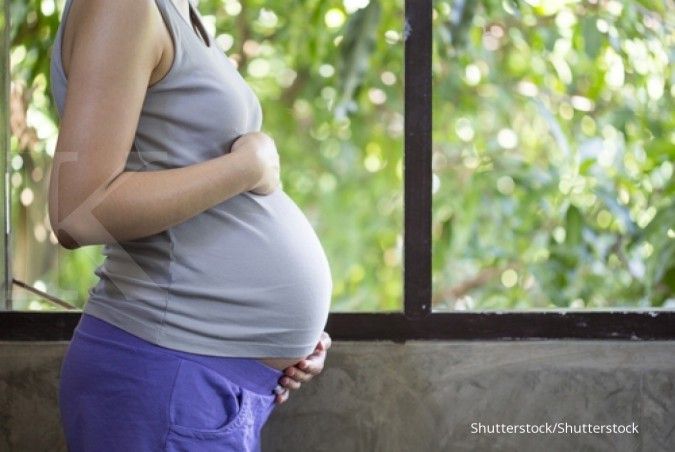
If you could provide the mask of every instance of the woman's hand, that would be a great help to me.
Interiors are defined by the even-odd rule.
[[[242,156],[246,161],[253,174],[252,180],[254,181],[249,191],[261,195],[266,195],[276,190],[280,183],[280,166],[279,157],[274,140],[268,135],[262,132],[251,132],[241,136],[231,145],[231,152]]]
[[[280,388],[282,392],[277,393],[275,403],[280,404],[288,400],[290,389],[299,389],[302,383],[307,382],[320,373],[323,369],[327,351],[330,348],[332,341],[328,333],[324,331],[314,351],[304,359],[294,365],[284,369],[285,376],[280,379]]]

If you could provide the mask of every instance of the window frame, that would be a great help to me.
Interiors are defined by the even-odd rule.
[[[586,311],[562,309],[558,310],[433,312],[431,304],[432,274],[432,164],[432,20],[433,0],[405,0],[404,39],[405,44],[404,105],[404,258],[403,312],[330,312],[326,329],[334,340],[390,340],[398,342],[409,340],[517,340],[540,339],[647,340],[675,340],[675,311],[654,309]],[[12,311],[9,245],[10,233],[8,151],[0,161],[0,170],[5,174],[5,183],[0,189],[5,201],[1,215],[5,220],[5,231],[0,240],[2,255],[0,266],[4,311],[0,311],[0,340],[60,341],[70,339],[81,315],[81,311],[49,312]],[[0,139],[5,149],[9,149],[8,105],[9,85],[9,26],[4,26],[0,48],[5,69],[2,75],[3,92],[0,96]],[[9,18],[9,0],[3,0],[4,17]]]

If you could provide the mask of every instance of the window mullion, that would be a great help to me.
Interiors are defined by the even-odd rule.
[[[432,170],[431,166],[432,144],[432,5],[432,0],[405,0],[405,26],[404,30],[405,50],[404,63],[405,67],[404,88],[405,107],[404,186],[404,309],[406,318],[421,318],[431,313],[431,266]]]

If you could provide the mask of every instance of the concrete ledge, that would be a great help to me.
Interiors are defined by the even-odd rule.
[[[675,342],[587,341],[455,342],[411,341],[404,343],[360,342],[334,342],[322,375],[293,394],[290,401],[276,409],[263,432],[264,452],[296,450],[350,452],[538,450],[573,451],[670,451],[675,450]],[[63,342],[0,342],[0,451],[66,451],[58,421],[57,390],[60,362],[68,343]],[[571,424],[638,424],[639,434],[473,434],[470,427],[475,421],[484,424],[536,424],[563,422]]]

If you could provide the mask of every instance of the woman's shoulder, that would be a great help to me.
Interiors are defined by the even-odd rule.
[[[116,0],[112,2],[108,0],[68,0],[61,23],[62,32],[61,47],[62,64],[65,74],[69,73],[72,57],[74,51],[82,52],[91,66],[96,65],[99,59],[105,58],[109,59],[126,58],[129,54],[142,52],[151,54],[153,64],[158,63],[167,43],[166,34],[162,17],[156,5],[156,0]],[[116,61],[121,65],[125,61]]]

